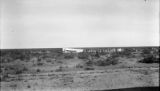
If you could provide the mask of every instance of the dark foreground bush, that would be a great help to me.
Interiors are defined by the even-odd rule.
[[[38,72],[41,72],[41,70],[39,69],[35,70]]]
[[[86,67],[85,70],[94,70],[94,68],[92,67]]]
[[[146,57],[138,62],[142,63],[159,63],[159,58],[155,58],[154,56],[149,56],[147,57]]]

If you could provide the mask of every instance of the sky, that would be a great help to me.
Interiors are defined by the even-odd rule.
[[[1,7],[0,20],[1,31],[0,35],[1,45],[0,45],[2,49],[13,48],[44,48],[77,47],[115,47],[138,46],[159,46],[159,0],[99,0],[1,0],[0,9]]]

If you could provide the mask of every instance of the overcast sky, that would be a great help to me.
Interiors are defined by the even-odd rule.
[[[1,15],[0,19],[1,23],[1,48],[45,48],[66,47],[101,47],[134,46],[159,46],[159,0],[142,0],[1,0]]]

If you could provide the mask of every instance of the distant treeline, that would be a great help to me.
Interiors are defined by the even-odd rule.
[[[0,52],[1,61],[0,62],[11,62],[17,59],[22,60],[29,61],[31,59],[36,58],[38,60],[44,60],[48,58],[53,59],[65,58],[66,59],[73,58],[77,57],[81,59],[87,59],[91,60],[92,59],[101,57],[102,55],[106,55],[104,56],[113,58],[120,57],[135,57],[139,56],[144,58],[145,59],[140,62],[144,62],[148,63],[153,62],[149,60],[152,60],[158,62],[159,58],[159,54],[160,48],[158,47],[117,47],[123,49],[124,50],[120,52],[106,51],[108,52],[98,51],[93,51],[93,50],[106,49],[107,49],[107,47],[105,48],[83,48],[89,50],[91,49],[93,52],[89,52],[83,51],[85,52],[78,53],[78,55],[73,53],[63,53],[63,52],[62,48],[50,48],[32,49],[1,49]],[[115,48],[113,47],[109,47],[109,49]]]
[[[62,48],[43,48],[41,49],[1,49],[0,52],[1,60],[4,61],[2,60],[12,61],[17,59],[24,60],[28,60],[34,57],[41,58],[51,57],[50,58],[52,57],[53,58],[62,54]]]

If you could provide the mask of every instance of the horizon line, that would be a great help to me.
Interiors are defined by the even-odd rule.
[[[65,48],[128,48],[132,47],[130,48],[141,47],[160,47],[160,46],[108,46],[104,47],[104,46],[99,47],[95,46],[96,47],[51,47],[53,48],[49,47],[45,47],[43,48],[41,47],[37,48],[39,47],[35,48],[0,48],[0,50],[5,50],[8,49],[6,50],[13,49],[52,49]]]

